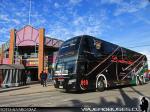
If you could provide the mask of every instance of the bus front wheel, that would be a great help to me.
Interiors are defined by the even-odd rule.
[[[104,79],[101,77],[100,77],[97,82],[97,90],[101,92],[105,90],[105,86]]]
[[[57,80],[56,82],[54,79],[54,86],[55,88],[59,88],[59,84]]]

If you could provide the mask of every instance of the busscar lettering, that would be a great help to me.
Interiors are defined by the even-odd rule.
[[[129,60],[118,59],[118,57],[116,56],[112,56],[111,62],[121,63],[128,64],[132,64],[134,62]]]

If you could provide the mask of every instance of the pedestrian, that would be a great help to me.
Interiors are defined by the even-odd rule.
[[[48,73],[48,78],[47,82],[52,82],[52,72],[53,72],[51,68]]]
[[[47,82],[52,82],[52,75],[49,71],[48,74]]]
[[[144,96],[141,100],[142,104],[141,103],[140,107],[142,111],[143,112],[147,112],[148,108],[148,101]]]
[[[27,76],[27,83],[29,84],[31,81],[31,73],[32,72],[28,71]]]
[[[41,85],[43,85],[43,81],[42,76],[44,72],[43,71],[40,73]]]
[[[27,77],[27,73],[28,75],[27,71],[24,72],[23,81],[23,85],[26,85]]]
[[[45,70],[41,77],[42,81],[43,87],[46,86],[44,87],[48,86],[46,84],[47,78],[47,74]]]

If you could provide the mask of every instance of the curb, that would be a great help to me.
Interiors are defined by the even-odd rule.
[[[28,88],[31,86],[25,86],[23,87],[15,87],[4,89],[0,89],[0,93],[11,91],[16,90]]]

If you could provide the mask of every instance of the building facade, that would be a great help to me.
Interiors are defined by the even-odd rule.
[[[45,30],[44,28],[36,29],[29,25],[28,25],[19,30],[13,29],[11,29],[10,34],[10,40],[3,44],[2,45],[0,51],[0,63],[3,64],[22,64],[24,65],[26,70],[31,72],[31,80],[33,81],[40,80],[40,74],[43,70],[47,70],[45,71],[50,72],[55,63],[57,52],[59,48],[63,42],[62,40],[57,40],[59,39],[52,38],[45,36]]]

